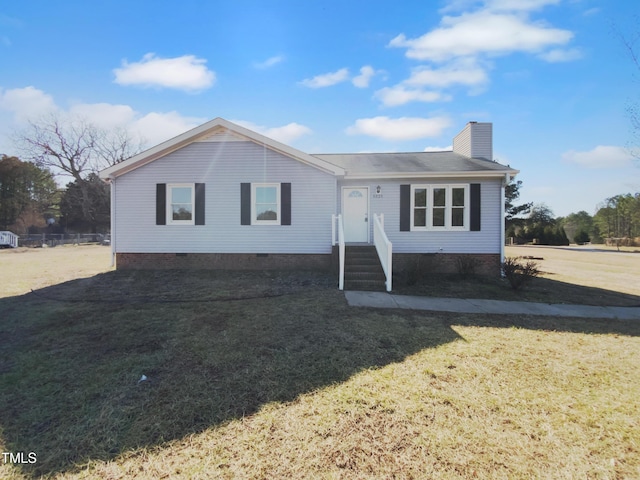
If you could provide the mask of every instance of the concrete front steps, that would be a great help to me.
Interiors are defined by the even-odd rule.
[[[385,276],[381,264],[374,246],[368,245],[363,246],[347,245],[345,249],[345,269],[344,290],[386,291]]]

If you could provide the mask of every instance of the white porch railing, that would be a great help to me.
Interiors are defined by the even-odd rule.
[[[0,231],[0,246],[8,246],[12,248],[18,248],[18,235],[15,234],[9,231]]]
[[[373,230],[374,244],[377,252],[384,272],[386,277],[386,290],[391,292],[392,288],[392,244],[389,240],[384,230],[384,214],[374,214],[374,223]]]
[[[336,219],[337,221],[337,241],[339,249],[339,290],[344,290],[344,277],[345,255],[345,248],[344,231],[343,220],[342,215],[337,215],[333,214],[332,217],[332,242],[334,246],[336,243],[336,238],[335,234],[336,230]]]

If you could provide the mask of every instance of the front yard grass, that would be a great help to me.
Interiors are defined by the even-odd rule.
[[[523,290],[513,291],[505,279],[468,276],[463,278],[456,274],[430,274],[427,269],[421,278],[412,285],[407,285],[402,276],[394,280],[394,292],[399,294],[457,298],[477,298],[498,300],[603,306],[640,306],[640,253],[608,251],[595,252],[588,249],[572,247],[558,247],[523,246],[519,247],[507,247],[505,252],[507,257],[519,257],[536,262],[542,273],[540,277],[532,279]]]
[[[397,281],[393,286],[393,293],[404,295],[413,295],[434,297],[490,299],[494,300],[535,302],[555,304],[568,304],[602,306],[640,306],[640,294],[636,295],[602,288],[583,286],[557,280],[551,274],[543,273],[542,277],[534,278],[523,288],[519,290],[513,290],[506,279],[502,278],[472,277],[462,278],[456,274],[442,274],[426,275],[413,285],[408,285]]]
[[[35,478],[347,478],[637,478],[640,474],[640,323],[623,321],[411,312],[348,307],[332,276],[317,274],[195,272],[109,272],[60,283],[25,294],[0,297],[0,449],[4,452],[36,452],[37,463],[18,465],[0,462],[0,477],[14,480]]]

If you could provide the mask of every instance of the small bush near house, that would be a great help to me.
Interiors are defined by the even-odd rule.
[[[420,260],[418,259],[411,265],[407,269],[404,276],[404,284],[411,286],[417,284],[422,277],[423,273],[421,269]]]
[[[424,279],[426,275],[433,271],[435,254],[424,254],[417,256],[412,264],[408,265],[401,280],[401,283],[410,286],[416,285]]]
[[[541,273],[536,262],[530,260],[523,264],[522,262],[523,258],[521,257],[507,257],[501,266],[503,274],[507,279],[514,290],[522,289],[530,281]]]
[[[470,256],[460,256],[456,258],[456,270],[459,276],[466,279],[475,275],[480,262],[476,257]]]

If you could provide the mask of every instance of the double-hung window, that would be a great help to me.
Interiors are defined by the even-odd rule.
[[[450,224],[451,228],[468,228],[468,202],[469,204],[468,195],[468,189],[463,186],[451,186],[451,201]]]
[[[156,183],[156,225],[205,225],[205,183]]]
[[[427,205],[428,187],[416,187],[413,190],[413,202],[412,215],[413,219],[412,224],[414,227],[423,228],[427,228]]]
[[[194,184],[167,184],[167,224],[178,225],[194,225],[195,213],[195,191]]]
[[[469,230],[469,186],[464,184],[458,185],[411,185],[411,230]]]
[[[266,224],[277,225],[281,225],[281,194],[280,192],[281,184],[277,183],[254,183],[252,186],[252,202],[251,200],[252,216],[251,223],[255,225],[262,225]]]

